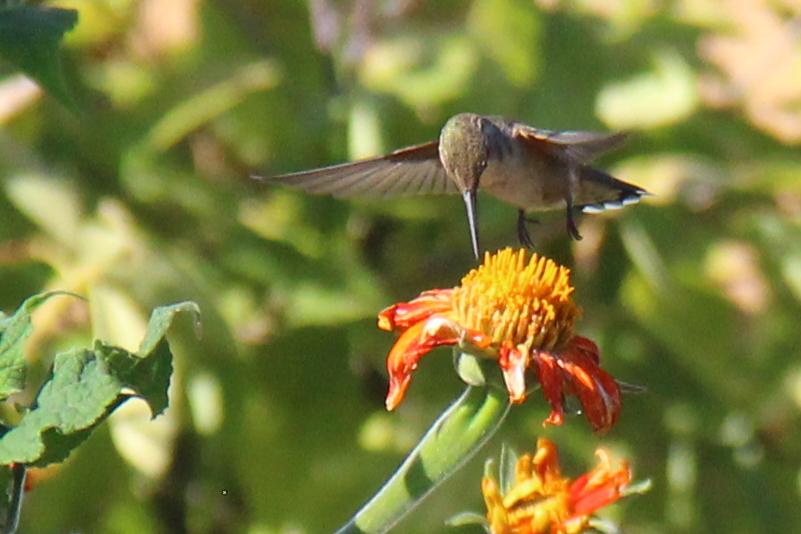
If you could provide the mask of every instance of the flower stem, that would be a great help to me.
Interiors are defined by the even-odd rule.
[[[508,395],[499,388],[484,386],[480,387],[468,386],[465,391],[435,422],[397,470],[372,499],[365,504],[336,534],[377,534],[387,532],[439,485],[455,472],[476,453],[497,430],[509,411]]]
[[[26,476],[26,465],[17,463],[11,465],[12,477],[9,500],[7,504],[6,516],[3,523],[0,527],[1,534],[12,534],[16,533],[20,517],[22,503],[24,492]]]

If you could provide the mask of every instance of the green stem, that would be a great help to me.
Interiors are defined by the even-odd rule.
[[[12,534],[16,533],[20,517],[26,477],[26,466],[23,464],[15,463],[10,466],[12,473],[12,478],[10,496],[8,503],[5,520],[1,527],[2,534]]]
[[[436,421],[390,479],[386,482],[374,497],[362,507],[350,521],[338,530],[336,534],[377,534],[387,532],[439,485],[457,470],[476,453],[497,430],[509,411],[508,394],[499,388],[468,386],[465,391]]]

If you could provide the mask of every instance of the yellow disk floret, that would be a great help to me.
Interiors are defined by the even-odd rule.
[[[526,349],[549,350],[560,347],[572,337],[574,322],[580,312],[570,297],[574,289],[570,284],[570,270],[547,258],[533,254],[529,257],[527,250],[521,249],[516,251],[508,248],[492,255],[486,253],[483,264],[469,272],[462,280],[461,286],[454,289],[452,303],[459,322],[464,327],[482,332],[492,338],[493,345],[511,341],[516,346],[524,345]]]

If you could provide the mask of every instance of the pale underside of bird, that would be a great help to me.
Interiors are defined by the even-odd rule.
[[[452,117],[443,127],[439,140],[400,149],[382,156],[305,171],[259,179],[301,189],[312,194],[324,194],[339,197],[390,197],[410,195],[461,194],[466,206],[473,250],[477,258],[480,252],[477,219],[477,193],[480,189],[518,208],[517,238],[527,247],[533,244],[526,227],[528,212],[565,208],[568,234],[575,239],[581,239],[574,221],[574,212],[596,213],[636,203],[648,193],[642,188],[615,178],[587,164],[598,155],[620,145],[626,137],[623,133],[608,134],[578,131],[554,131],[534,128],[520,122],[497,117],[464,113]]]

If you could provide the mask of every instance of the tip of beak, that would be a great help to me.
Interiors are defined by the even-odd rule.
[[[463,192],[463,201],[464,199],[467,214],[472,247],[475,259],[480,261],[480,246],[479,246],[477,213],[476,208],[477,201],[476,194],[473,190],[469,189]]]

